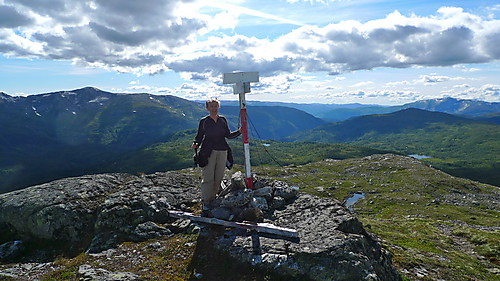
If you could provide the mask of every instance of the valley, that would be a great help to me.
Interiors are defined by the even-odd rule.
[[[60,178],[106,172],[127,172],[132,174],[181,169],[192,166],[192,152],[189,147],[194,135],[198,120],[206,114],[203,104],[170,96],[156,96],[148,94],[122,94],[105,92],[95,88],[88,87],[76,90],[49,93],[21,98],[2,94],[0,101],[0,163],[0,193]],[[253,102],[248,106],[252,156],[252,165],[279,165],[302,164],[327,158],[342,159],[367,156],[371,153],[390,152],[405,155],[415,154],[431,156],[422,160],[428,164],[454,175],[500,186],[499,164],[500,152],[500,125],[484,121],[494,115],[493,111],[498,110],[498,104],[464,100],[444,99],[431,101],[424,101],[397,107],[375,107],[386,113],[358,116],[370,112],[374,107],[356,104],[346,105],[332,105]],[[339,114],[345,110],[358,112],[350,119],[338,122],[328,122],[302,110],[322,116],[333,110]],[[223,102],[221,111],[228,119],[233,131],[238,125],[238,107],[232,102]],[[233,141],[236,160],[242,163],[241,141]],[[408,108],[413,105],[422,108],[458,113],[461,116],[421,109]],[[473,115],[474,119],[462,117]]]

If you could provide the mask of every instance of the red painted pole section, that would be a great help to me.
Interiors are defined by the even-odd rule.
[[[242,127],[243,143],[249,143],[248,136],[247,118],[246,115],[246,108],[241,108],[240,112],[241,118]]]
[[[249,146],[248,131],[247,118],[246,107],[245,109],[244,107],[240,109],[240,112],[242,127],[243,143],[244,147],[245,161],[246,183],[246,187],[250,189],[253,189],[253,183],[251,175],[250,166],[250,159]]]

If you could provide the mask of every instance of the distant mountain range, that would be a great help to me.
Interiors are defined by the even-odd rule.
[[[478,121],[468,119],[445,113],[428,111],[415,108],[410,108],[386,114],[379,114],[367,115],[353,118],[340,122],[326,124],[310,130],[298,133],[288,138],[290,140],[330,142],[334,143],[339,142],[350,142],[363,140],[369,137],[387,134],[395,134],[402,133],[409,130],[413,131],[424,128],[434,123],[457,124],[479,124]]]
[[[456,115],[473,116],[477,116],[486,115],[492,113],[496,113],[500,112],[500,103],[496,102],[487,102],[476,100],[468,100],[451,98],[446,98],[434,99],[419,101],[403,105],[403,108],[416,108],[431,111],[442,112]]]
[[[259,107],[270,106],[274,107],[276,106],[294,108],[308,113],[314,116],[325,120],[326,121],[340,121],[333,118],[333,119],[328,117],[329,113],[335,115],[336,111],[342,112],[343,110],[358,112],[354,114],[358,117],[357,113],[362,112],[363,107],[374,111],[376,108],[383,109],[387,107],[376,105],[366,105],[357,103],[345,104],[334,104],[312,103],[293,103],[279,102],[257,101],[247,101],[247,105],[252,106],[261,106]],[[223,106],[239,106],[239,101],[223,101]],[[347,119],[343,115],[339,118]],[[200,102],[205,102],[203,101],[197,101]]]
[[[409,108],[416,108],[429,111],[433,111],[465,116],[471,118],[484,118],[489,121],[498,122],[496,119],[488,120],[488,115],[500,112],[500,103],[496,102],[487,102],[476,100],[467,100],[448,97],[449,98],[441,98],[424,100],[397,106],[365,105],[356,103],[350,104],[316,104],[318,103],[308,104],[271,102],[248,101],[248,105],[271,106],[283,106],[295,108],[306,112],[314,116],[329,122],[333,122],[342,121],[354,117],[372,114],[382,114],[389,113]],[[237,102],[223,102],[232,105],[237,105]]]

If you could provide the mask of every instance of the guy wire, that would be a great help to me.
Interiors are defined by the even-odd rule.
[[[262,142],[262,138],[258,132],[256,128],[250,118],[247,112],[247,119],[255,132],[257,135],[261,145],[260,145],[269,156],[279,167],[283,167],[283,166],[268,150],[263,144]]]

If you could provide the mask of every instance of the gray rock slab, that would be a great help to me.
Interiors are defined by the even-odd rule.
[[[284,240],[255,235],[242,235],[236,232],[232,235],[227,233],[216,240],[216,248],[229,254],[234,257],[268,269],[273,269],[286,275],[291,276],[309,278],[308,280],[400,280],[400,276],[392,265],[390,254],[385,251],[377,240],[365,231],[361,223],[344,208],[339,201],[326,198],[321,198],[306,194],[299,193],[298,198],[282,210],[275,210],[273,224],[283,227],[296,229],[299,233],[300,241],[295,243]]]
[[[181,209],[199,202],[198,182],[192,177],[177,173],[157,173],[141,177],[124,174],[109,174],[93,175],[64,179],[0,195],[0,228],[15,239],[11,240],[34,241],[43,241],[58,245],[76,249],[89,247],[94,251],[104,250],[126,240],[133,241],[164,235],[169,232],[161,227],[154,226],[155,223],[165,223],[168,219],[168,208]]]

